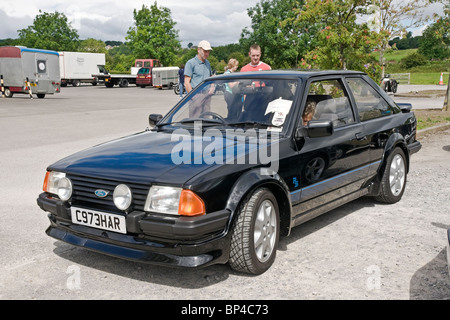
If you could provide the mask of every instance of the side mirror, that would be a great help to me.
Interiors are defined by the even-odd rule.
[[[303,138],[304,138],[304,136],[305,128],[301,126],[300,126],[295,129],[294,138],[295,140],[299,140]]]
[[[154,127],[162,118],[162,115],[160,114],[150,114],[149,117],[149,122],[150,126]]]
[[[308,122],[307,129],[308,135],[310,138],[314,138],[330,136],[334,133],[334,129],[333,125],[331,121],[319,121],[313,120]]]
[[[410,103],[397,103],[397,104],[400,108],[403,114],[404,113],[409,113],[412,109],[412,104]]]

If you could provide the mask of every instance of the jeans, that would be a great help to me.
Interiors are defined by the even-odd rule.
[[[184,91],[183,87],[183,83],[181,82],[179,82],[179,93],[181,98],[183,95],[183,91]]]

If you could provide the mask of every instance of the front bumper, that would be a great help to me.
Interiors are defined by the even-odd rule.
[[[420,142],[418,141],[416,141],[410,144],[408,144],[408,146],[409,154],[411,155],[415,153],[419,152],[419,149],[420,150],[422,146]]]
[[[36,201],[42,210],[49,212],[50,227],[45,231],[49,236],[67,243],[101,253],[124,259],[154,264],[178,267],[202,267],[213,264],[228,262],[230,237],[227,228],[230,216],[230,212],[226,210],[215,212],[199,217],[172,217],[154,216],[148,217],[142,212],[130,212],[126,218],[128,234],[124,234],[73,224],[70,215],[70,207],[61,201],[49,197],[43,192]]]
[[[153,80],[149,79],[136,78],[136,84],[139,85],[150,85],[148,86],[152,85],[152,81]]]

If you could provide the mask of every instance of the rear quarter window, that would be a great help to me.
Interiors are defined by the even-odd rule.
[[[394,111],[390,105],[381,97],[379,93],[366,82],[360,78],[349,78],[347,82],[353,94],[357,107],[359,115],[361,121],[365,121],[373,119],[392,115]]]

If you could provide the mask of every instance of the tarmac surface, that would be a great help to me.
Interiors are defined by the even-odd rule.
[[[444,103],[447,86],[437,85],[409,85],[399,84],[397,94],[389,93],[396,103],[411,103],[414,109],[442,109]],[[443,96],[428,98],[430,97],[414,97],[415,93],[423,92],[424,91],[428,91],[441,92]]]

